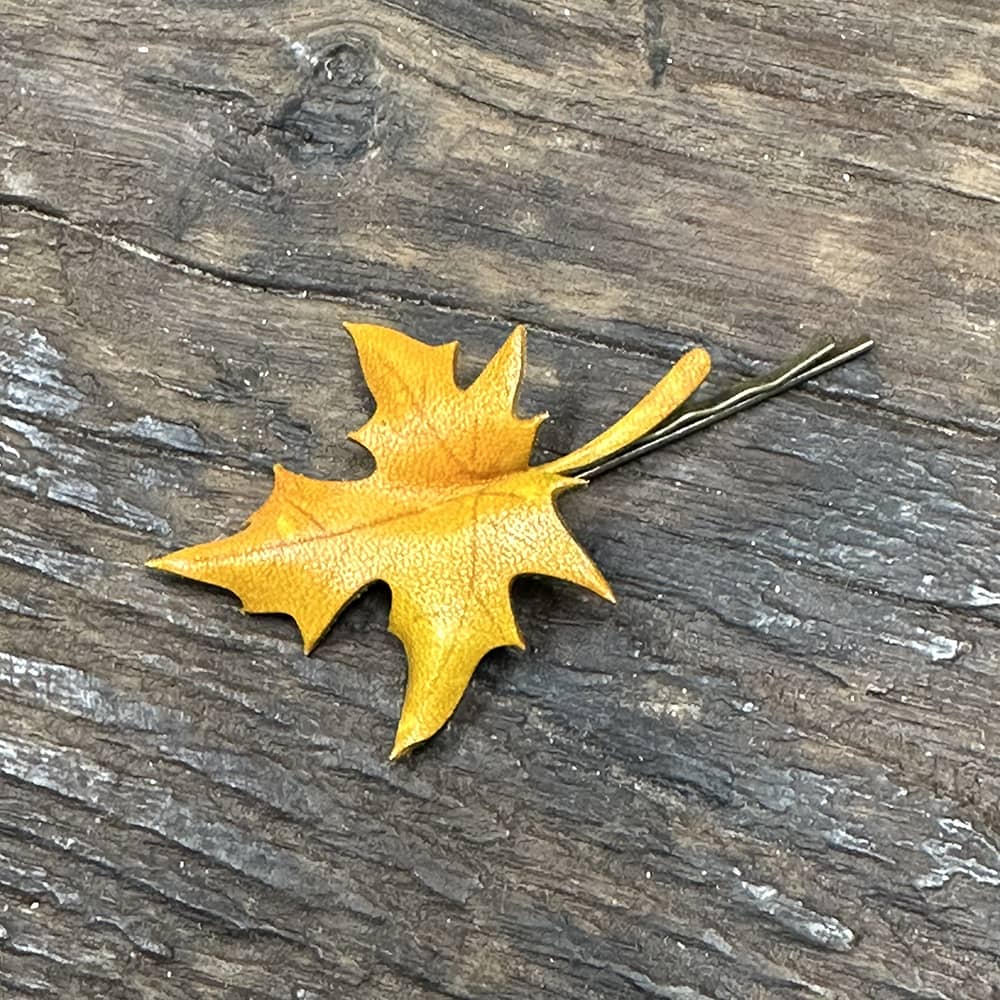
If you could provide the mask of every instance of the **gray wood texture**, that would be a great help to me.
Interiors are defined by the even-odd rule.
[[[344,997],[995,1000],[1000,994],[1000,505],[997,494],[1000,382],[1000,13],[995,0],[788,1],[490,0],[256,0],[0,0],[0,994],[38,998],[313,1000]],[[711,349],[717,387],[795,352],[816,332],[875,335],[877,353],[719,427],[629,465],[564,500],[564,515],[616,588],[616,607],[551,580],[520,582],[515,601],[530,650],[487,657],[450,726],[422,751],[394,766],[386,761],[405,679],[402,650],[385,629],[388,592],[375,590],[351,607],[313,656],[303,657],[290,619],[240,616],[230,595],[144,570],[146,557],[235,529],[268,492],[273,461],[318,477],[362,476],[369,460],[343,437],[370,409],[343,320],[385,322],[432,341],[461,339],[467,379],[519,321],[531,329],[524,412],[548,409],[538,455],[563,453],[624,412],[690,343]]]

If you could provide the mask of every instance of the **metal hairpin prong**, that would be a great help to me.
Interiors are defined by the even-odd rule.
[[[574,473],[574,477],[590,480],[632,459],[717,422],[857,357],[871,349],[875,342],[870,337],[857,337],[841,343],[825,338],[814,341],[801,353],[766,375],[743,381],[703,404],[687,403],[665,422],[616,455]]]
[[[702,421],[717,414],[721,417],[757,402],[769,395],[786,387],[787,383],[813,370],[816,365],[828,361],[836,346],[835,340],[827,338],[815,340],[802,352],[771,372],[755,378],[744,380],[705,403],[697,404],[692,401],[687,402],[670,416],[665,424],[646,435],[644,439],[658,438],[669,428],[671,432],[682,427],[695,424],[702,426]]]

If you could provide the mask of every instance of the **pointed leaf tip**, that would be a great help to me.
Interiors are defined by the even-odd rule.
[[[176,572],[174,556],[178,553],[165,553],[163,555],[151,558],[145,562],[145,567],[164,572]]]
[[[470,387],[469,392],[482,400],[483,405],[499,411],[513,412],[516,406],[525,367],[526,331],[524,325],[518,325],[508,336],[505,341],[486,365]]]
[[[417,726],[413,725],[412,720],[408,722],[404,719],[400,723],[395,736],[392,750],[389,756],[391,762],[399,760],[432,737],[441,727],[436,728],[429,732],[421,732]]]

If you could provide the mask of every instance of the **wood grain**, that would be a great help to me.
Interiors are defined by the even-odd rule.
[[[0,0],[0,941],[0,992],[25,997],[307,1000],[347,997],[994,1000],[1000,995],[1000,503],[997,492],[1000,277],[1000,18],[988,0],[853,4],[625,1],[132,3]],[[641,460],[565,499],[564,514],[616,588],[617,607],[549,580],[523,580],[515,599],[530,651],[488,656],[449,728],[404,764],[385,761],[403,689],[403,652],[385,630],[389,593],[375,590],[351,607],[313,657],[303,657],[290,619],[240,616],[228,595],[145,571],[146,557],[234,529],[268,492],[272,462],[319,477],[362,476],[369,460],[343,437],[371,412],[343,320],[393,324],[429,340],[461,339],[467,380],[517,321],[530,326],[524,411],[549,410],[538,455],[563,454],[623,413],[692,342],[711,349],[717,387],[796,351],[815,332],[876,335],[876,354],[711,431]]]

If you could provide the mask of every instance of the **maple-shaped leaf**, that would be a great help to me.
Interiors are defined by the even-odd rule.
[[[371,419],[350,437],[373,454],[377,469],[364,480],[318,481],[275,466],[274,491],[239,533],[154,559],[147,565],[232,590],[241,598],[245,612],[285,612],[296,620],[309,653],[347,602],[375,580],[387,582],[392,594],[389,628],[403,643],[409,664],[408,683],[391,758],[432,736],[450,718],[482,656],[497,646],[524,646],[512,611],[510,591],[513,578],[529,573],[570,580],[612,601],[609,584],[567,530],[553,503],[559,493],[585,482],[571,473],[620,450],[657,425],[693,392],[709,372],[709,357],[703,349],[690,350],[642,401],[604,433],[573,453],[545,464],[529,465],[536,430],[546,415],[522,419],[515,411],[524,365],[525,331],[518,326],[472,385],[463,390],[454,382],[456,343],[431,347],[395,330],[371,325],[346,324],[377,407]]]

